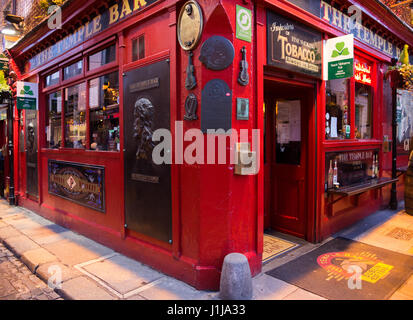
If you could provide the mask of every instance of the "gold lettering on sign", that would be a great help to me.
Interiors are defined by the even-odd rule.
[[[90,21],[89,23],[88,21],[85,25],[86,33],[85,32],[85,37],[88,38],[93,34],[93,32],[90,27],[91,27]]]
[[[128,15],[132,12],[129,5],[129,1],[127,0],[123,0],[123,1],[120,17],[118,18],[122,19],[124,16]]]
[[[329,13],[331,10],[331,6],[328,4],[322,1],[321,6],[324,8],[323,13],[324,11],[323,19],[327,21],[329,21]]]
[[[109,24],[112,24],[116,22],[119,18],[118,8],[118,4],[115,4],[109,8]]]
[[[102,26],[100,22],[101,19],[101,15],[97,15],[93,20],[93,33],[97,33],[97,32],[101,31]]]
[[[134,7],[133,11],[135,11],[146,6],[146,4],[147,4],[145,0],[134,0]]]
[[[335,8],[333,8],[333,17],[332,24],[335,26],[337,26],[342,29],[342,13]]]

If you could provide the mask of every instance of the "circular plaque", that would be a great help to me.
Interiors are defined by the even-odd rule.
[[[229,40],[224,37],[220,36],[212,36],[203,43],[201,47],[201,51],[199,59],[208,69],[215,70],[222,70],[228,67],[232,63],[235,54],[233,45]]]
[[[203,27],[203,17],[201,8],[196,1],[191,0],[186,2],[181,9],[178,20],[177,33],[178,40],[182,48],[187,51],[192,49],[196,46],[200,39]]]

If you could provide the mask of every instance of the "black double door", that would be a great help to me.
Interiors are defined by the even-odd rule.
[[[26,110],[25,116],[26,122],[25,121],[26,143],[26,174],[27,178],[26,189],[27,194],[32,195],[30,196],[38,197],[38,150],[37,137],[38,133],[37,122],[37,110]]]
[[[123,78],[124,116],[124,134],[125,148],[124,152],[125,178],[125,219],[127,228],[162,241],[171,242],[172,236],[171,182],[171,173],[170,164],[155,164],[152,157],[152,153],[157,142],[152,142],[152,136],[156,129],[170,129],[170,77],[169,62],[165,60],[130,71],[125,73]]]

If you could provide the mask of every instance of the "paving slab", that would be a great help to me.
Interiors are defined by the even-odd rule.
[[[35,272],[37,267],[42,264],[50,262],[57,261],[57,257],[53,255],[49,252],[43,248],[38,248],[33,250],[25,251],[21,257],[22,262],[26,264],[27,267],[33,272]]]
[[[253,300],[281,300],[298,289],[298,287],[272,277],[265,274],[261,274],[253,278],[253,289],[254,291],[253,296]]]
[[[16,217],[8,219],[7,220],[7,224],[8,224],[14,227],[20,231],[27,229],[31,229],[40,227],[43,225],[31,219],[24,216],[25,217]]]
[[[65,265],[60,262],[50,262],[48,263],[42,264],[37,268],[36,273],[39,277],[41,279],[47,283],[49,278],[55,271],[58,267],[61,272],[61,282],[65,282],[71,279],[82,276],[83,274],[75,268],[71,268]],[[53,267],[50,269],[48,268]]]
[[[112,288],[122,295],[158,279],[164,275],[149,267],[122,255],[118,255],[81,267],[86,271],[103,281]]]
[[[150,300],[203,300],[210,299],[215,293],[210,292],[206,291],[199,291],[183,282],[169,277],[163,277],[153,285],[149,284],[147,289],[139,292],[138,294],[144,298]]]
[[[11,226],[6,226],[8,227],[0,228],[0,241],[3,241],[11,237],[15,237],[23,234],[21,234],[21,233]]]
[[[411,295],[407,295],[398,291],[396,291],[390,298],[389,300],[413,300],[413,296]]]
[[[36,249],[40,248],[38,244],[37,244],[25,235],[18,235],[20,236],[10,237],[4,240],[4,244],[18,257],[20,257],[27,251]]]
[[[283,300],[327,300],[326,298],[322,297],[307,291],[300,288],[298,288],[298,289],[283,298]]]
[[[82,276],[67,281],[62,284],[62,289],[56,289],[57,293],[61,295],[63,298],[73,300],[112,300],[117,298],[112,296],[105,290],[98,286],[95,282],[84,276]]]
[[[49,225],[47,226],[42,226],[37,228],[21,230],[21,232],[28,236],[34,241],[40,245],[50,244],[51,243],[67,239],[66,235],[70,232],[66,229],[57,225]]]
[[[17,236],[22,235],[22,234],[11,226],[5,226],[7,227],[0,228],[0,243],[4,242],[4,240],[8,238]]]
[[[63,263],[69,266],[73,266],[84,262],[96,259],[101,256],[104,256],[114,252],[113,250],[98,244],[90,240],[83,245],[73,242],[69,240],[63,240],[55,242],[49,244],[45,244],[43,247],[50,252],[56,256]]]

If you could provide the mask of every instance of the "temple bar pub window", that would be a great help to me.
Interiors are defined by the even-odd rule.
[[[67,148],[100,151],[120,151],[119,102],[119,74],[116,61],[116,45],[112,43],[83,56],[80,60],[45,75],[44,79],[46,99],[45,126],[45,147],[50,149]],[[82,70],[87,64],[87,71]],[[62,73],[64,79],[60,79]],[[64,85],[59,88],[59,84]]]
[[[325,133],[327,140],[346,139],[350,139],[350,125],[349,92],[349,79],[336,79],[332,80],[326,81],[326,115],[325,113],[326,129]]]
[[[89,70],[93,70],[110,63],[115,61],[116,59],[116,46],[113,44],[102,50],[90,55],[88,58],[88,68]]]
[[[372,76],[372,64],[366,61],[359,59],[355,59],[355,76],[354,74],[355,82],[355,139],[372,139],[372,113],[373,99]]]
[[[82,74],[83,70],[83,60],[80,60],[68,66],[63,69],[63,76],[64,80],[67,80],[74,77]]]
[[[48,87],[59,84],[60,80],[60,73],[61,72],[57,71],[50,74],[45,77],[45,87]]]
[[[46,148],[60,148],[62,139],[61,120],[62,105],[61,92],[57,91],[52,93],[47,96],[47,107],[46,128],[45,126],[46,132]]]
[[[65,116],[65,147],[72,148],[85,148],[86,144],[86,87],[85,83],[80,83],[80,84],[69,87],[65,89],[65,108],[64,112]]]
[[[113,72],[89,81],[89,99],[90,121],[90,150],[119,151],[119,79],[118,72]]]

